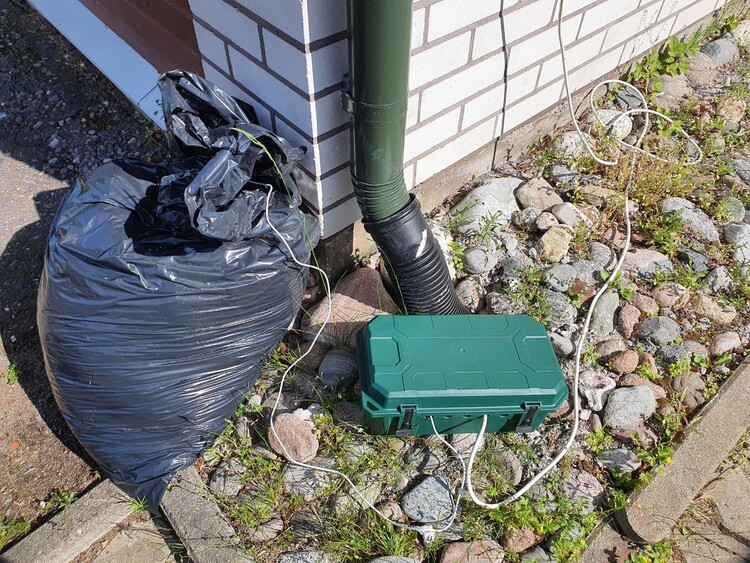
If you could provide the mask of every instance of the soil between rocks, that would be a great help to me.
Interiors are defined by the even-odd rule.
[[[78,495],[98,478],[95,465],[72,436],[53,398],[45,373],[36,324],[36,296],[48,231],[58,205],[74,181],[108,159],[131,156],[159,162],[163,156],[159,132],[122,95],[47,22],[28,6],[11,0],[0,0],[0,117],[0,195],[2,202],[0,229],[0,375],[12,364],[20,370],[20,380],[11,386],[0,378],[0,518],[35,520],[55,509],[54,491],[63,490]]]

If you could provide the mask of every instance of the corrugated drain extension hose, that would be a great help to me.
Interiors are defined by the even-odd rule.
[[[455,292],[444,257],[422,213],[418,200],[408,193],[403,174],[403,163],[408,93],[412,8],[412,0],[348,0],[349,38],[349,76],[347,88],[342,91],[342,105],[351,117],[351,175],[355,194],[362,213],[364,226],[380,250],[395,290],[397,302],[406,313],[431,315],[467,313]]]

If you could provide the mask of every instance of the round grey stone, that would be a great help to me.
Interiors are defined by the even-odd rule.
[[[468,272],[474,274],[482,274],[491,271],[496,265],[498,261],[498,257],[495,253],[489,252],[484,249],[479,247],[474,247],[464,253],[464,269]]]
[[[723,218],[725,223],[740,223],[745,219],[746,211],[743,202],[734,196],[724,196],[719,202],[719,208],[723,213],[724,217]]]
[[[589,259],[602,269],[607,269],[613,266],[615,261],[615,254],[611,248],[600,242],[594,241],[589,244]]]
[[[563,165],[553,165],[549,177],[557,184],[575,185],[580,177],[580,173]]]
[[[544,280],[553,290],[561,292],[566,292],[571,286],[577,275],[576,269],[569,264],[559,264],[551,267],[544,273]]]
[[[434,522],[451,515],[453,508],[453,500],[449,486],[442,478],[435,476],[429,476],[403,495],[401,503],[404,513],[412,520],[418,522]]]
[[[320,364],[319,371],[323,384],[328,387],[333,388],[348,384],[355,379],[358,373],[358,362],[355,350],[345,346],[330,349]]]
[[[562,357],[568,357],[572,355],[574,351],[574,344],[570,339],[553,332],[549,332],[548,335],[553,348],[557,356]]]
[[[680,336],[681,330],[679,325],[672,318],[661,316],[647,318],[642,324],[637,336],[642,339],[647,340],[658,346],[672,343]]]
[[[609,395],[603,421],[605,426],[618,430],[633,430],[654,413],[656,408],[656,401],[652,392],[645,386],[637,386],[635,387],[624,387],[613,390]]]
[[[548,328],[554,330],[574,322],[577,315],[577,310],[568,300],[566,296],[562,294],[546,288],[543,292],[548,310],[548,319],[547,324]]]
[[[712,58],[717,65],[723,66],[732,62],[740,56],[738,47],[730,33],[724,35],[704,45],[700,51]]]
[[[606,336],[615,330],[615,315],[620,302],[618,293],[612,290],[607,290],[598,301],[592,314],[590,327],[593,335]]]
[[[728,269],[724,266],[719,266],[713,270],[706,276],[705,281],[707,289],[712,293],[716,294],[725,291],[731,287],[733,283]]]

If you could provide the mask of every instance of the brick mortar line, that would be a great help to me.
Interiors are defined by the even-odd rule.
[[[445,115],[459,106],[471,101],[504,83],[505,82],[501,80],[476,92],[469,97],[442,109],[437,113],[421,121],[421,101],[420,103],[420,120],[407,130],[407,134],[418,129]],[[537,78],[536,90],[549,86],[562,77],[562,72],[553,79],[539,85],[538,81],[541,77],[541,65],[559,56],[559,49],[535,62],[534,65],[538,65],[540,72]],[[421,95],[423,91],[455,76],[455,73],[442,76],[411,91],[410,96],[418,93]],[[472,64],[460,69],[462,71],[504,52],[504,46],[472,61]],[[566,50],[573,48],[602,32],[601,28],[567,45]],[[597,57],[605,56],[616,49],[621,48],[638,36],[634,35],[605,51],[598,53]],[[507,76],[507,83],[529,71],[534,66],[529,66]],[[571,74],[591,63],[596,59],[592,58],[569,70]],[[697,0],[682,10],[669,15],[666,19],[679,15],[683,11],[703,1],[704,0]],[[662,20],[653,23],[651,27],[642,32],[645,33],[666,22]],[[657,46],[655,45],[647,48],[643,53],[647,52]],[[511,61],[512,51],[507,55],[507,61]],[[635,60],[640,55],[635,55],[630,60]],[[516,104],[510,104],[507,109],[511,109]],[[653,4],[663,0],[653,0]]]
[[[280,111],[263,100],[255,93],[242,84],[233,77],[229,75],[214,62],[204,56],[201,59],[210,66],[217,72],[236,86],[249,96],[258,104],[277,117],[298,134],[306,141],[312,145],[318,144],[349,128],[348,122],[327,131],[314,137],[301,129],[295,124],[287,119]]]
[[[418,47],[412,50],[412,56],[428,50],[461,35],[475,30],[482,26],[497,20],[502,20],[506,17],[514,13],[530,6],[529,4],[519,3],[502,12],[485,17],[459,29],[437,38],[430,42],[427,41],[427,34],[425,34],[424,43]],[[551,21],[547,23],[542,27],[523,36],[508,45],[509,48],[541,33],[548,30],[556,25],[556,18],[557,10],[553,10]],[[587,11],[592,6],[589,6],[564,15],[563,23]],[[599,0],[598,5],[602,4],[608,0]],[[426,19],[426,28],[428,23]],[[656,2],[661,0],[653,0]]]
[[[341,31],[309,43],[305,43],[293,37],[279,28],[269,21],[239,3],[235,0],[222,0],[227,4],[258,24],[299,51],[304,54],[309,54],[335,43],[348,38],[348,30]]]
[[[262,60],[260,60],[240,46],[235,41],[221,33],[221,32],[197,16],[194,17],[195,22],[204,27],[226,44],[234,49],[262,69],[270,74],[287,88],[299,96],[304,100],[310,102],[314,102],[340,90],[343,83],[343,81],[329,86],[312,93],[306,92],[294,84]],[[265,58],[265,45],[261,32],[260,42],[262,58]],[[201,53],[203,58],[207,58],[205,54]]]

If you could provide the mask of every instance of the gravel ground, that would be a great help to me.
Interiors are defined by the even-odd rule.
[[[0,0],[0,76],[6,77],[0,81],[0,191],[3,211],[0,218],[0,374],[15,363],[21,374],[18,384],[8,385],[0,378],[0,517],[33,521],[56,507],[54,490],[63,490],[78,494],[97,478],[94,465],[69,432],[52,397],[45,374],[36,326],[36,293],[49,226],[59,203],[74,181],[108,159],[127,156],[159,162],[164,157],[160,132],[50,25],[25,4],[10,0]]]

